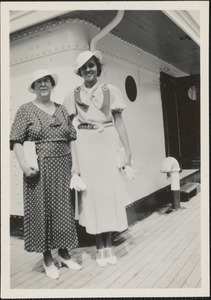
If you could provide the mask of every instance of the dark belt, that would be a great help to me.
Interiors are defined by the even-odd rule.
[[[81,123],[78,125],[78,129],[82,129],[95,130],[102,131],[106,128],[112,126],[113,126],[113,122],[111,120],[110,122],[102,123]]]

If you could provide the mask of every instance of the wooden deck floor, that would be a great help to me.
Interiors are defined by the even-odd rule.
[[[28,253],[23,250],[23,240],[11,236],[11,258],[10,289],[120,289],[153,288],[201,288],[201,282],[200,225],[200,193],[187,202],[181,202],[181,209],[166,215],[166,207],[154,213],[150,216],[132,226],[125,232],[115,238],[115,251],[118,258],[118,263],[114,266],[106,266],[104,269],[96,265],[95,258],[96,251],[95,246],[75,249],[71,252],[72,256],[82,265],[82,270],[78,271],[69,270],[64,267],[60,269],[60,277],[57,281],[46,278],[42,264],[42,254]],[[52,254],[56,257],[56,253]]]

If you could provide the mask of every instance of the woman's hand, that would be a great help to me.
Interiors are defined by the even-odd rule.
[[[78,174],[76,175],[80,176],[80,172],[77,156],[77,151],[75,141],[71,141],[70,143],[70,147],[72,158],[72,167],[71,172],[73,177],[73,174]]]
[[[21,165],[21,167],[24,173],[27,177],[33,177],[37,176],[37,175],[39,172],[39,170],[37,170],[31,167],[26,163],[25,163]]]
[[[35,177],[39,172],[39,170],[37,170],[29,166],[27,162],[25,160],[23,148],[23,145],[19,143],[15,143],[14,146],[14,150],[15,154],[20,166],[24,173],[27,177]]]
[[[125,168],[127,165],[131,166],[131,154],[129,153],[127,154],[126,152],[124,161],[125,163]]]
[[[125,151],[125,156],[124,160],[125,168],[127,165],[131,166],[131,154],[129,142],[127,134],[122,117],[121,112],[114,111],[113,114],[114,120],[114,124],[116,128],[119,135],[121,141],[124,147]]]
[[[71,171],[72,175],[74,174],[78,174],[76,175],[80,176],[80,171],[78,165],[75,165],[73,166]]]

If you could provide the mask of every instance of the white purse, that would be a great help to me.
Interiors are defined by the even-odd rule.
[[[35,142],[31,141],[25,141],[23,145],[24,154],[25,160],[31,168],[35,169],[35,170],[39,171],[38,163],[37,158]]]

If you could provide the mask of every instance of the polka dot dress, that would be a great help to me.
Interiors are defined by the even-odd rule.
[[[43,252],[46,250],[51,250],[61,248],[72,248],[78,246],[78,241],[75,224],[73,208],[71,200],[69,184],[70,184],[72,162],[69,144],[70,141],[76,139],[76,132],[68,117],[66,109],[61,105],[55,103],[56,109],[54,114],[50,115],[40,109],[31,102],[21,106],[18,111],[11,129],[10,144],[10,149],[13,149],[14,142],[22,143],[27,140],[36,142],[36,151],[38,155],[39,175],[33,178],[27,178],[24,174],[24,230],[25,250],[32,252]]]

